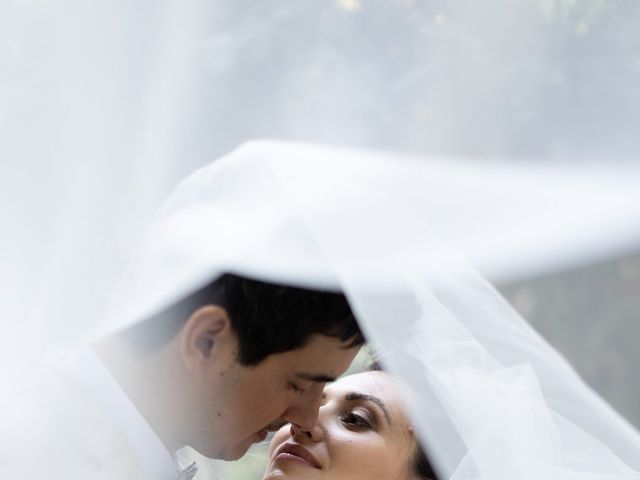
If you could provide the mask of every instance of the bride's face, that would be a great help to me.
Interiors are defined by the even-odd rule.
[[[345,377],[326,387],[323,401],[316,426],[311,432],[305,432],[289,425],[279,429],[270,445],[269,462],[264,480],[289,479],[310,480],[314,479],[335,480],[345,479],[354,480],[395,480],[412,478],[410,463],[416,445],[407,419],[403,411],[394,378],[384,372],[368,372]]]

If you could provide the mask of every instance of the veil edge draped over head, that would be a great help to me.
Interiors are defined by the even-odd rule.
[[[470,264],[495,280],[527,267],[543,269],[562,260],[567,264],[637,245],[640,199],[636,187],[639,176],[568,165],[512,165],[496,161],[476,165],[462,159],[417,158],[296,143],[260,141],[248,143],[183,180],[162,207],[134,263],[123,280],[108,313],[94,335],[115,331],[158,311],[225,271],[302,286],[344,290],[368,339],[389,371],[402,379],[408,388],[407,405],[419,436],[443,479],[540,479],[640,478],[640,435],[584,383],[564,359],[538,335]]]

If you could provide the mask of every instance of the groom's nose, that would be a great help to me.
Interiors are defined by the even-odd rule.
[[[312,388],[305,394],[299,396],[296,402],[287,409],[283,415],[282,418],[288,422],[296,425],[306,431],[310,431],[316,424],[319,410],[322,398],[322,386],[319,388]]]

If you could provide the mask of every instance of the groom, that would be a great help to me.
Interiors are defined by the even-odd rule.
[[[225,274],[159,314],[122,332],[99,341],[94,348],[99,359],[170,453],[187,444],[209,457],[230,460],[240,458],[252,444],[264,440],[268,432],[276,430],[285,423],[292,423],[308,431],[315,425],[324,384],[334,380],[347,369],[363,342],[363,338],[345,297],[339,293],[286,286],[229,274]]]

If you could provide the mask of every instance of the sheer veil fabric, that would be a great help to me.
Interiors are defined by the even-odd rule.
[[[583,257],[607,253],[601,247],[615,239],[619,249],[636,244],[640,199],[634,175],[554,166],[509,166],[496,162],[478,170],[463,160],[419,159],[379,153],[274,141],[256,141],[244,145],[183,180],[162,207],[137,258],[121,284],[110,311],[96,334],[118,329],[160,309],[221,272],[232,271],[261,278],[319,288],[344,288],[370,343],[388,370],[405,381],[407,406],[419,434],[443,479],[577,479],[640,478],[640,434],[583,383],[568,363],[517,314],[470,264],[479,264],[484,272],[497,279],[517,261],[545,261],[554,247],[572,253],[567,262],[577,262]],[[473,183],[462,173],[473,171]]]
[[[490,284],[526,271],[533,274],[639,249],[640,241],[640,171],[632,162],[638,158],[640,110],[637,1],[545,1],[371,2],[338,0],[295,2],[114,1],[104,2],[10,0],[0,3],[0,94],[0,206],[5,232],[0,241],[3,329],[0,377],[3,392],[11,392],[51,345],[72,347],[139,321],[225,270],[312,287],[344,288],[371,343],[388,370],[405,380],[407,405],[418,432],[443,479],[640,479],[639,433],[584,384],[564,359],[505,302]],[[474,158],[419,157],[273,141],[249,142],[188,177],[170,195],[136,254],[130,253],[147,221],[176,178],[250,137],[262,135],[419,152],[465,153]],[[0,394],[0,423],[28,433],[19,419],[40,418]],[[99,315],[121,269],[134,257],[106,316]],[[17,440],[2,438],[2,452]],[[522,158],[550,159],[527,164]]]

